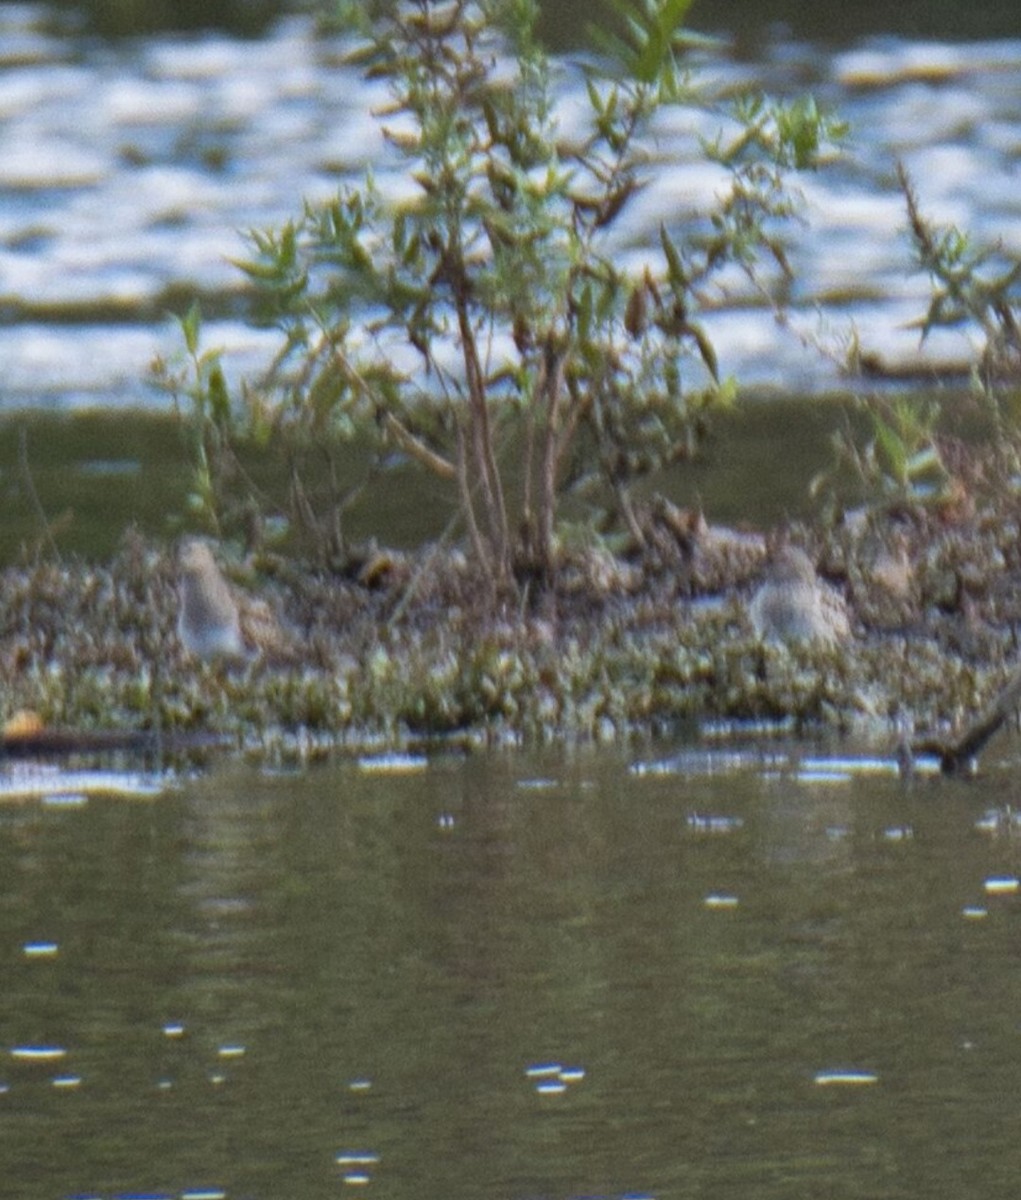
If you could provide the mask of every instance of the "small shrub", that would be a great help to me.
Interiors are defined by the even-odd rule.
[[[979,332],[981,341],[972,371],[972,392],[983,407],[993,452],[983,471],[968,470],[969,481],[956,478],[944,451],[946,439],[940,436],[941,405],[934,400],[909,397],[860,397],[855,404],[864,417],[864,435],[848,425],[834,436],[835,463],[813,481],[813,491],[834,483],[849,472],[870,504],[880,506],[938,504],[979,475],[996,486],[1005,479],[1016,483],[1021,467],[1018,420],[1021,410],[1021,261],[999,246],[980,246],[954,225],[938,226],[923,215],[915,188],[904,166],[898,163],[898,179],[906,204],[908,229],[918,266],[929,274],[932,294],[927,310],[917,323],[923,342],[933,329],[966,327]]]
[[[803,99],[784,106],[753,95],[737,99],[719,118],[729,131],[703,147],[727,179],[710,209],[686,227],[661,228],[646,271],[632,279],[613,260],[607,236],[642,186],[649,164],[645,141],[653,116],[664,104],[714,106],[680,64],[689,0],[613,0],[619,34],[601,36],[602,59],[587,67],[588,129],[574,145],[561,140],[555,116],[554,67],[535,37],[535,0],[413,0],[363,26],[363,41],[355,56],[369,78],[386,80],[391,99],[379,120],[417,188],[412,200],[388,207],[371,177],[276,229],[251,233],[251,257],[240,265],[257,287],[258,319],[280,328],[282,345],[266,377],[230,404],[226,422],[211,389],[221,375],[191,347],[195,382],[186,389],[200,428],[213,427],[220,462],[230,437],[269,436],[291,464],[289,514],[328,560],[344,556],[343,494],[331,463],[332,488],[312,495],[310,462],[350,437],[370,437],[378,459],[395,448],[451,487],[475,558],[499,592],[523,572],[546,578],[555,567],[559,507],[566,493],[599,490],[603,513],[642,540],[630,497],[636,481],[696,449],[710,409],[733,398],[734,384],[719,377],[715,350],[699,319],[706,286],[734,263],[754,278],[764,255],[782,278],[790,274],[781,232],[797,208],[787,175],[812,165],[843,129]],[[201,479],[200,495],[215,494],[217,481]],[[199,473],[212,458],[205,435]]]

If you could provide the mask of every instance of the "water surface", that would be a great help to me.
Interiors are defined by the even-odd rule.
[[[179,782],[154,799],[92,797],[74,805],[29,801],[0,808],[0,1047],[0,1193],[28,1200],[68,1196],[327,1197],[354,1191],[398,1197],[791,1197],[1012,1197],[1021,1165],[1016,1129],[1021,1050],[1018,1017],[1016,748],[1007,741],[981,781],[919,780],[909,789],[882,771],[821,770],[775,749],[737,757],[721,746],[678,761],[667,752],[596,751],[541,758],[522,753],[337,764],[287,775],[236,765]]]
[[[387,97],[341,63],[347,43],[315,37],[309,19],[282,19],[263,36],[245,40],[223,34],[163,35],[103,42],[53,28],[42,5],[0,5],[0,354],[4,362],[0,407],[121,407],[165,403],[144,383],[149,360],[181,346],[165,319],[200,295],[211,318],[209,343],[226,346],[231,375],[254,371],[266,362],[274,340],[245,326],[244,281],[230,259],[246,254],[245,229],[279,224],[300,212],[302,199],[324,200],[371,168],[385,197],[408,195],[406,168],[388,151],[371,110]],[[849,120],[853,136],[839,164],[802,180],[806,223],[795,231],[793,260],[800,279],[785,330],[737,274],[707,298],[708,324],[724,370],[749,385],[813,391],[833,386],[852,331],[884,368],[897,372],[963,368],[974,351],[966,329],[932,337],[922,348],[910,323],[925,310],[928,282],[913,271],[894,165],[902,159],[915,179],[925,211],[1017,253],[1021,248],[1021,206],[1016,183],[1021,144],[1021,40],[952,42],[886,37],[812,41],[780,29],[749,44],[739,43],[736,39],[701,66],[709,98],[737,88],[765,88],[787,97],[809,91]],[[667,111],[653,132],[648,186],[632,207],[608,251],[639,274],[657,246],[661,222],[680,240],[723,180],[703,162],[699,138],[715,136],[725,121],[718,113]],[[561,128],[570,137],[585,106],[583,79],[565,63],[557,74]]]

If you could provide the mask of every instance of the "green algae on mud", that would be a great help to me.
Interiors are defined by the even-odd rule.
[[[168,547],[131,535],[105,567],[76,560],[0,571],[3,623],[0,633],[0,720],[29,709],[50,728],[213,731],[256,753],[314,755],[345,747],[394,747],[455,735],[469,742],[543,742],[649,736],[689,719],[788,720],[796,729],[858,731],[891,745],[905,726],[933,736],[952,730],[994,696],[1012,666],[1021,600],[1021,550],[1017,517],[1003,511],[973,514],[950,526],[924,516],[896,531],[913,567],[908,591],[888,596],[870,574],[871,541],[860,534],[793,531],[852,603],[854,635],[844,645],[764,645],[753,634],[745,608],[762,563],[762,539],[737,538],[705,528],[686,538],[649,509],[649,545],[619,559],[596,549],[566,555],[551,587],[523,589],[523,599],[495,605],[463,553],[445,550],[375,555],[370,568],[343,578],[272,559],[235,568],[234,585],[259,593],[278,613],[289,640],[288,651],[235,666],[191,663],[177,645],[175,566]]]

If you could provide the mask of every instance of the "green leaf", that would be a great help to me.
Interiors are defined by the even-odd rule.
[[[682,291],[689,285],[683,262],[679,251],[667,232],[665,226],[661,223],[660,230],[660,240],[667,262],[669,283],[678,291]]]
[[[194,358],[197,355],[201,331],[201,311],[198,301],[194,301],[185,315],[179,319],[179,323],[185,343],[188,354]]]
[[[906,447],[900,435],[877,414],[872,414],[873,427],[878,447],[886,458],[889,475],[902,485],[908,481],[907,456]]]
[[[208,383],[208,393],[211,417],[217,425],[225,426],[229,424],[231,412],[230,400],[225,378],[220,364],[216,362],[210,372]]]

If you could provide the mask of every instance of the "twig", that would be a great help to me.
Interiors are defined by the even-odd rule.
[[[917,754],[933,754],[939,757],[942,771],[946,775],[957,774],[968,769],[976,756],[994,735],[1011,716],[1021,702],[1021,665],[1015,670],[997,696],[954,741],[947,743],[932,740],[916,745],[912,750]]]
[[[41,541],[48,543],[57,562],[62,563],[61,556],[52,532],[50,524],[36,489],[28,458],[27,445],[27,434],[23,425],[19,430],[18,443],[18,460],[24,487],[42,530]]]

